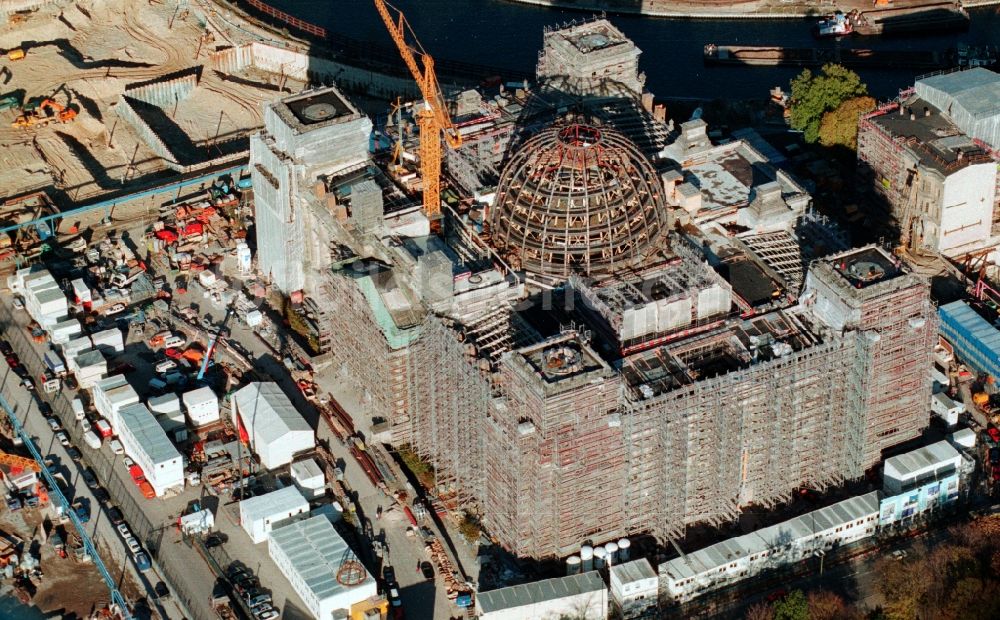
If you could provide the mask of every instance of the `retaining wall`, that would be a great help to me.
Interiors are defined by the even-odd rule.
[[[335,82],[341,88],[350,92],[360,92],[389,100],[399,96],[410,98],[420,97],[416,85],[411,79],[381,74],[327,59],[313,56],[297,51],[258,42],[253,42],[213,53],[211,57],[211,66],[222,73],[231,74],[252,68],[278,75],[284,74],[293,79],[314,84]]]

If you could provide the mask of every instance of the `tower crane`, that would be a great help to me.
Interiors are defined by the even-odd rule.
[[[418,85],[423,101],[416,112],[419,134],[419,151],[423,191],[423,203],[425,214],[433,221],[440,217],[440,181],[442,158],[442,136],[451,148],[456,148],[462,144],[461,136],[452,122],[434,70],[434,60],[420,45],[402,11],[383,0],[374,0],[375,6],[407,67]]]

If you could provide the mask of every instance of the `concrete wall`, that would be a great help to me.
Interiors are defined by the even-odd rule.
[[[258,42],[254,42],[214,53],[211,57],[212,68],[224,73],[236,73],[249,68],[254,68],[276,74],[284,74],[294,79],[314,84],[335,82],[346,90],[366,92],[378,97],[389,98],[400,96],[407,98],[420,97],[414,82],[409,78],[398,77],[381,74],[322,58],[314,57],[295,50],[286,49]]]

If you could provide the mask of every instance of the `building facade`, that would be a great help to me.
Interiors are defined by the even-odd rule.
[[[864,116],[859,124],[858,159],[863,172],[867,173],[875,190],[883,196],[900,229],[901,240],[911,248],[954,257],[983,248],[990,243],[1000,213],[997,208],[1000,200],[997,151],[1000,146],[1000,106],[996,103],[1000,93],[1000,75],[983,68],[923,78],[893,101]]]

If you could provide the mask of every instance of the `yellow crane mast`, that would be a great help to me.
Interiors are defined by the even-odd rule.
[[[423,190],[423,204],[426,215],[433,221],[439,219],[441,202],[440,193],[441,185],[440,180],[443,154],[441,141],[442,137],[452,149],[462,144],[461,136],[452,122],[434,70],[434,60],[420,45],[402,11],[382,0],[374,0],[374,4],[399,51],[404,62],[413,76],[424,100],[416,112],[419,134],[419,152]]]

